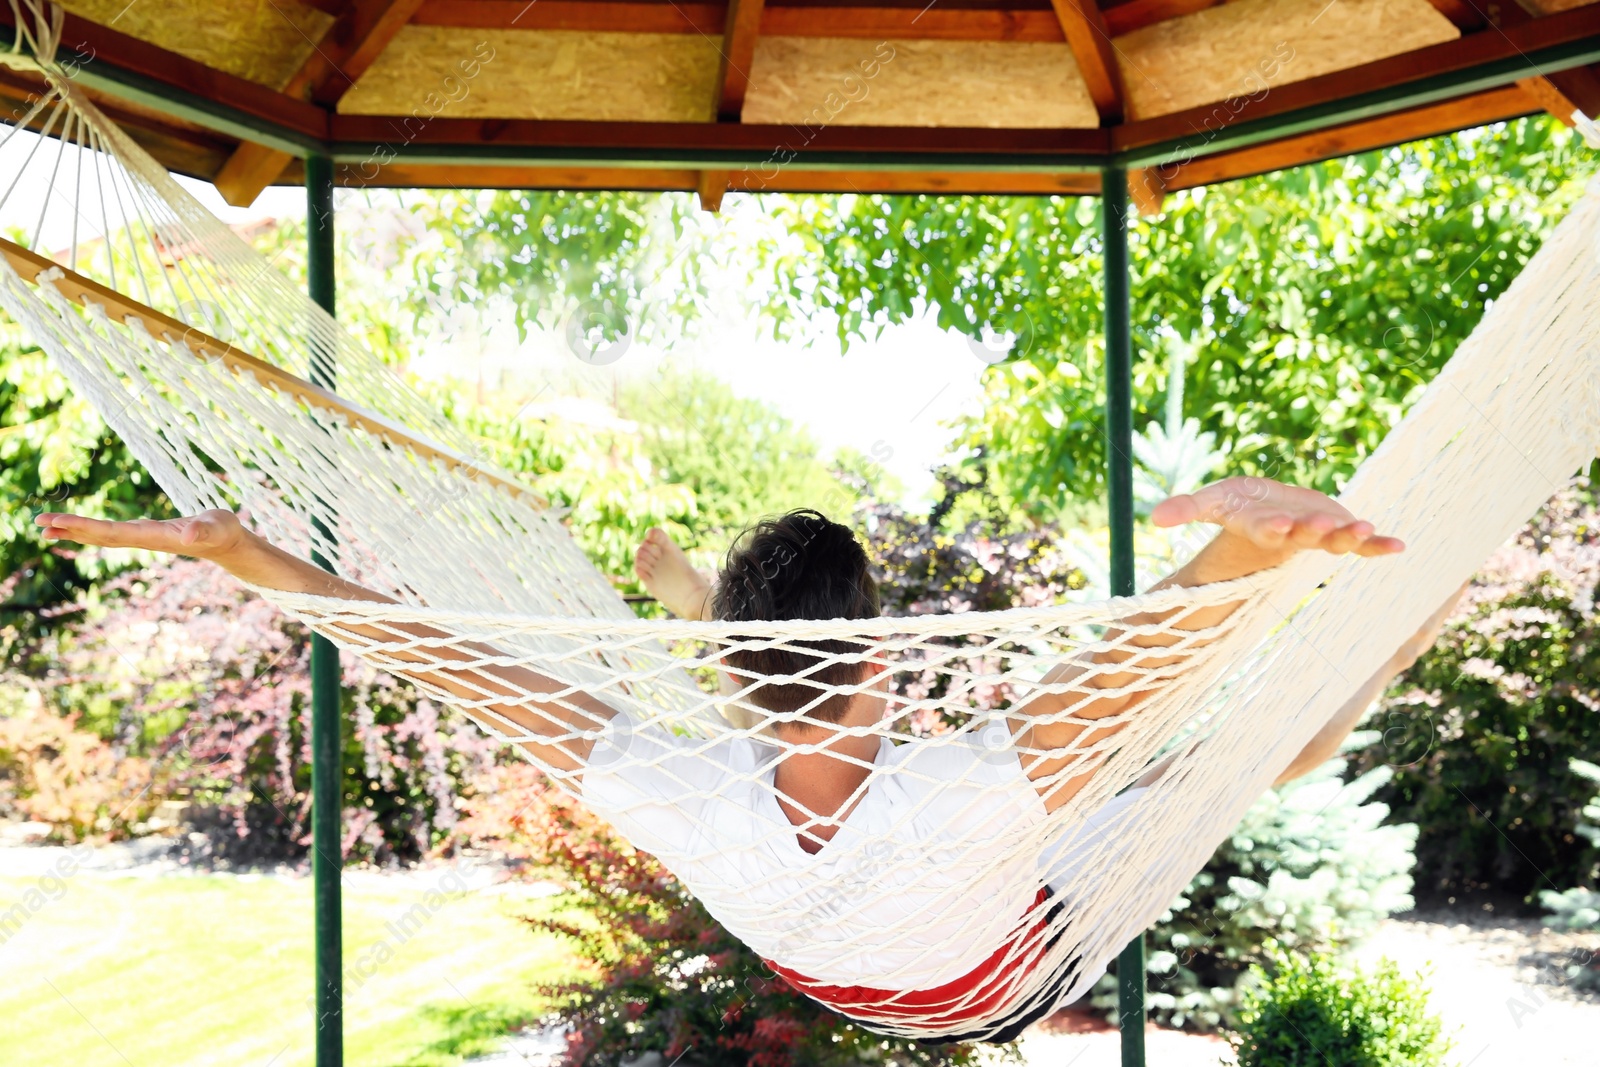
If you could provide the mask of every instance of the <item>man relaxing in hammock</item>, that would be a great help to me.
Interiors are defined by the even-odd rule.
[[[932,1027],[946,1040],[1005,1040],[1094,983],[1106,960],[1071,960],[1017,1001],[1015,994],[1036,956],[1018,949],[1026,935],[1071,902],[1075,856],[1139,790],[1120,795],[1023,868],[971,855],[973,841],[1001,840],[1015,827],[1035,824],[1080,793],[1097,767],[1082,747],[1121,728],[1094,724],[1132,708],[1149,693],[1129,671],[1106,669],[1179,639],[1173,632],[1220,624],[1238,604],[1190,610],[1166,632],[1134,637],[1128,648],[1058,665],[1045,681],[1080,680],[1078,694],[1041,694],[1010,710],[1016,755],[1005,760],[978,746],[898,744],[865,730],[883,717],[884,697],[862,687],[868,666],[826,654],[853,651],[843,642],[809,642],[821,655],[780,648],[728,652],[722,666],[740,680],[811,671],[806,682],[760,685],[747,701],[789,718],[770,727],[781,747],[744,734],[719,743],[714,755],[657,726],[634,729],[616,709],[526,666],[483,666],[484,646],[434,646],[425,654],[387,651],[419,666],[400,672],[469,700],[497,699],[490,716],[466,709],[487,726],[519,725],[530,739],[519,742],[537,764],[582,780],[583,799],[636,845],[654,854],[780,975],[822,1003],[867,1022]],[[700,577],[662,531],[652,531],[636,555],[636,572],[663,604],[681,617],[739,621],[876,617],[880,606],[865,552],[850,530],[804,510],[760,523],[733,546],[715,585]],[[1229,479],[1159,504],[1151,517],[1160,527],[1207,521],[1222,528],[1205,549],[1155,588],[1218,583],[1274,567],[1302,550],[1380,557],[1403,549],[1321,493],[1259,479]],[[332,575],[247,531],[230,511],[211,511],[183,519],[112,522],[56,513],[37,517],[46,536],[88,544],[176,553],[206,559],[258,587],[354,600],[390,599]],[[1431,643],[1449,603],[1357,691],[1280,774],[1281,783],[1332,758],[1375,697]],[[386,631],[351,623],[353,634],[443,636],[429,626],[389,623]],[[996,922],[972,922],[972,909],[986,903]]]

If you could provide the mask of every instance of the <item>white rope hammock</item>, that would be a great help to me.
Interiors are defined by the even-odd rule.
[[[1010,1037],[1020,1020],[1081,995],[1122,945],[1160,916],[1253,802],[1335,711],[1485,558],[1600,448],[1600,185],[1591,189],[1343,494],[1344,504],[1410,546],[1403,556],[1359,563],[1308,553],[1284,568],[1234,583],[1082,605],[862,621],[741,623],[638,620],[587,561],[550,508],[478,459],[467,441],[178,185],[52,66],[48,25],[31,40],[42,62],[6,56],[48,87],[0,143],[0,209],[18,188],[51,187],[29,242],[0,247],[0,299],[150,470],[180,510],[242,509],[258,533],[300,555],[321,554],[338,574],[399,600],[400,606],[260,592],[346,649],[418,683],[507,741],[565,745],[588,758],[585,769],[544,768],[672,870],[719,921],[794,983],[883,1032],[921,1037]],[[745,679],[732,695],[716,692],[716,667],[727,650],[799,647],[822,663],[857,660],[882,667],[895,684],[818,687],[817,696],[861,692],[884,703],[881,721],[855,731],[883,739],[858,797],[869,798],[817,854],[803,852],[773,790],[775,764],[805,749],[773,737],[774,714],[757,703],[760,688],[796,678]],[[1144,699],[1064,750],[1019,752],[1004,714],[1056,696],[1053,721],[1070,721],[1076,701],[1125,694]],[[520,663],[560,681],[555,691],[509,692],[487,672]],[[1050,812],[1039,791],[1093,767],[1088,786]],[[1052,779],[1029,782],[1018,761],[1032,756],[1078,757]],[[1193,610],[1244,600],[1220,626],[1184,629]],[[336,373],[338,398],[303,384],[315,361]],[[1070,682],[1042,683],[1045,671],[1075,657],[1087,671]],[[1173,755],[1171,770],[1147,788],[1127,790],[1156,759]],[[795,642],[837,639],[856,651],[822,654]],[[1154,650],[1131,643],[1140,634],[1162,634],[1179,644]],[[42,236],[71,226],[66,248],[41,248]],[[511,704],[543,722],[537,730],[503,713]],[[597,716],[586,693],[617,713]],[[1132,626],[1141,611],[1165,621]],[[1096,661],[1121,648],[1125,663]]]

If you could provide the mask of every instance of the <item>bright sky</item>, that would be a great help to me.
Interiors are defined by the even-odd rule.
[[[846,356],[829,336],[808,346],[781,344],[757,335],[756,325],[729,300],[729,312],[709,322],[694,341],[676,343],[669,352],[634,344],[613,366],[590,372],[573,356],[563,337],[518,338],[509,323],[483,320],[474,309],[467,312],[480,338],[470,357],[453,345],[450,371],[458,374],[474,363],[514,364],[542,355],[593,377],[643,372],[666,360],[696,364],[726,381],[740,394],[772,403],[791,420],[807,428],[827,452],[850,445],[876,461],[904,484],[908,503],[923,497],[933,484],[928,470],[942,457],[951,434],[946,423],[980,403],[979,373],[986,367],[983,350],[925,320],[891,329],[876,341],[856,344]],[[92,192],[93,159],[55,141],[38,146],[45,154],[60,153],[59,163],[36,160],[7,201],[1,225],[16,225],[41,236],[41,245],[55,251],[99,233],[100,210]],[[304,193],[296,188],[268,188],[248,210],[228,207],[210,184],[179,178],[178,182],[227,223],[304,217]],[[35,176],[42,169],[54,174],[56,195],[47,195],[53,184]],[[21,132],[20,159],[37,138]],[[731,240],[738,240],[738,220],[726,228]],[[0,174],[6,184],[19,175]]]
[[[701,367],[730,384],[741,395],[768,401],[794,422],[805,427],[827,451],[852,446],[877,462],[905,486],[907,503],[921,500],[934,485],[929,470],[942,458],[951,435],[948,422],[979,407],[985,351],[925,320],[890,329],[876,341],[855,344],[846,355],[832,339],[818,339],[808,347],[778,343],[759,335],[754,323],[730,315],[714,322],[693,342],[678,343],[669,351],[633,344],[613,366],[589,371],[572,356],[563,337],[550,335],[519,339],[508,322],[489,322],[465,332],[475,337],[471,356],[459,348],[438,355],[459,375],[469,365],[521,363],[531,374],[529,363],[565,361],[569,369],[595,381],[619,373],[642,373],[665,361]],[[304,215],[303,193],[296,189],[267,189],[249,209],[229,208],[209,184],[180,179],[206,206],[231,224],[264,217],[289,218]]]

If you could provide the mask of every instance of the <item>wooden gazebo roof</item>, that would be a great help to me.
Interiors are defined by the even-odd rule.
[[[697,191],[713,205],[726,190],[1097,192],[1105,166],[1126,166],[1146,207],[1165,190],[1199,185],[1539,112],[1600,112],[1600,2],[1585,0],[1207,0],[1031,0],[372,0],[69,0],[63,47],[81,54],[78,82],[170,169],[214,181],[231,201],[247,204],[266,184],[299,182],[304,154],[331,154],[341,184],[377,186],[599,187]],[[0,72],[0,96],[15,107],[32,91],[24,74]]]

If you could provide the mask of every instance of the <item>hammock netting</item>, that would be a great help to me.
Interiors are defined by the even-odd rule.
[[[173,180],[52,66],[48,26],[29,35],[42,61],[11,55],[49,86],[0,143],[0,189],[51,188],[36,224],[0,255],[0,300],[138,456],[181,511],[234,508],[264,537],[398,601],[391,605],[258,591],[344,649],[416,683],[522,751],[671,870],[722,924],[798,985],[882,1032],[922,1038],[1006,1036],[1016,1019],[1082,995],[1120,948],[1164,913],[1256,799],[1328,719],[1495,547],[1600,451],[1600,185],[1591,188],[1340,497],[1349,510],[1408,543],[1404,555],[1362,562],[1304,553],[1286,566],[1231,583],[1084,604],[854,621],[743,623],[640,620],[585,558],[555,510],[474,454],[474,446]],[[853,686],[810,682],[816,702],[845,693],[880,702],[881,719],[854,732],[881,738],[853,812],[819,852],[802,851],[795,837],[811,815],[784,813],[772,784],[779,763],[808,749],[777,737],[777,715],[759,699],[765,686],[807,684],[813,669],[782,677],[728,676],[728,653],[774,647],[880,668]],[[1088,727],[1063,749],[1029,748],[1019,725],[1078,722]],[[503,680],[505,665],[530,666],[551,683],[519,690]],[[1111,718],[1073,717],[1091,702],[1137,696]],[[1185,623],[1198,608],[1239,604],[1220,625]],[[1044,804],[1052,785],[1090,777],[1065,804]],[[84,278],[118,292],[147,314],[84,290]],[[334,383],[337,399],[296,383],[316,376]],[[541,758],[553,745],[582,758],[575,766]],[[71,222],[69,247],[39,247]],[[1169,769],[1150,785],[1134,784],[1161,760]],[[1081,670],[1063,681],[1048,672],[1069,662]],[[1040,759],[1059,770],[1028,778]]]

